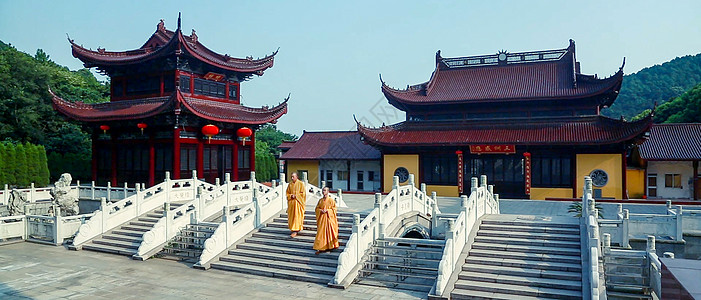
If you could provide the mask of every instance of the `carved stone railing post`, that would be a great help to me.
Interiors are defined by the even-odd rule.
[[[197,172],[196,170],[192,170],[192,180],[191,184],[193,191],[193,195],[196,195],[197,191],[198,182]]]
[[[3,204],[8,205],[9,205],[9,188],[8,184],[4,184],[3,199]]]
[[[262,206],[261,208],[260,202],[258,198],[258,190],[253,188],[252,193],[252,200],[254,204],[255,212],[255,219],[254,223],[256,228],[260,227],[261,226],[263,221],[261,216],[262,212],[261,213]]]
[[[609,255],[611,248],[611,235],[608,233],[604,233],[603,236],[603,251],[604,255]]]
[[[683,210],[682,205],[677,205],[676,207],[676,211],[675,222],[676,220],[675,229],[675,241],[682,241],[683,239],[683,226],[682,222],[683,216],[682,218]]]
[[[305,188],[305,189],[307,188],[309,183],[308,182],[308,174],[305,170],[305,172],[302,172],[303,180]]]
[[[95,181],[91,181],[91,195],[90,199],[93,200],[95,200]]]
[[[223,207],[222,212],[222,222],[224,223],[225,235],[225,245],[229,245],[229,219],[229,208],[227,207]]]
[[[54,216],[54,225],[53,236],[54,244],[57,245],[61,245],[63,241],[62,236],[62,222],[61,211],[60,206],[56,205],[53,206]]]
[[[220,185],[220,178],[215,178],[215,185],[217,188],[220,187],[221,183]]]
[[[622,243],[621,247],[628,248],[630,248],[629,237],[629,211],[630,210],[627,209],[623,210],[622,231]]]
[[[124,182],[123,193],[123,198],[121,199],[126,199],[128,196],[128,183],[126,182]]]
[[[133,204],[135,209],[135,216],[137,217],[142,214],[141,213],[141,205],[142,201],[143,193],[141,190],[139,182],[135,184],[135,189],[136,195],[134,198]]]
[[[428,195],[426,194],[427,188],[426,190],[426,185],[425,183],[421,183],[420,186],[421,194],[422,192],[424,210],[424,214],[428,214],[429,212],[432,208],[433,207],[429,205],[430,201]]]
[[[35,195],[36,191],[35,190],[35,183],[32,182],[30,185],[30,192],[28,201],[31,203],[32,203],[36,202]]]
[[[434,191],[431,192],[431,197],[433,201],[432,210],[432,219],[436,220],[439,209],[438,206],[437,197],[437,193]]]
[[[408,178],[410,189],[409,188],[410,198],[410,210],[413,211],[414,211],[414,197],[415,179],[415,175],[413,174],[409,174],[409,180]]]
[[[170,229],[171,224],[170,211],[170,204],[169,202],[165,202],[163,205],[163,216],[165,219],[165,239],[167,242],[168,238],[168,233]]]
[[[109,209],[107,205],[106,198],[104,197],[100,197],[101,205],[100,211],[101,215],[101,233],[104,233],[106,228],[106,219],[108,215],[108,211],[107,210]]]
[[[227,172],[226,172],[224,176],[224,184],[229,184],[227,183],[231,182],[231,174]]]
[[[338,202],[341,203],[343,202],[343,195],[342,190],[343,189],[339,188],[337,190],[337,196],[339,200]]]
[[[646,252],[651,253],[656,253],[655,236],[652,235],[648,235],[647,237]]]
[[[112,189],[111,182],[107,182],[107,195],[106,200],[111,203],[111,191]]]
[[[326,185],[326,181],[324,180],[322,180],[320,185],[319,188],[323,190],[323,189]]]
[[[171,180],[171,176],[169,171],[166,171],[165,173],[165,177],[164,181],[165,185],[165,189],[163,191],[165,194],[165,202],[170,202],[170,193],[172,185]]]
[[[230,207],[231,198],[230,193],[230,192],[232,188],[231,186],[230,173],[226,172],[228,173],[225,173],[225,180],[224,185],[226,186],[225,191],[226,203],[226,207]]]
[[[399,216],[400,215],[399,208],[399,200],[400,196],[399,189],[399,177],[397,176],[393,176],[393,180],[392,193],[394,193],[395,200],[393,204],[394,205],[395,213],[395,218]]]
[[[201,212],[197,214],[198,216],[198,222],[201,221],[200,217],[204,217],[203,213],[205,208],[205,197],[202,195],[204,191],[202,186],[197,186],[197,191],[195,196],[197,200],[198,206],[198,208],[194,211],[198,211]]]
[[[467,220],[470,218],[468,206],[469,205],[468,203],[469,199],[467,195],[462,195],[461,198],[461,210],[464,212],[465,216],[466,223],[467,225]],[[467,227],[469,226],[463,226],[466,228],[464,228],[466,236],[470,231],[472,229]],[[478,221],[477,220],[475,217],[474,222]]]
[[[253,200],[256,196],[255,192],[257,188],[256,185],[256,175],[255,171],[251,171],[250,174],[250,183],[251,197]]]
[[[383,213],[382,212],[381,201],[382,197],[381,193],[375,193],[375,195],[374,208],[378,209],[378,223],[381,222],[382,222],[382,217]]]

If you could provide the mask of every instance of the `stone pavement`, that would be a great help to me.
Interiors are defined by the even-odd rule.
[[[284,299],[414,299],[427,297],[424,293],[396,290],[358,285],[352,285],[346,290],[330,288],[324,285],[242,274],[211,269],[206,271],[191,268],[185,264],[163,259],[150,259],[146,261],[135,261],[126,257],[88,251],[69,251],[62,247],[23,242],[0,246],[0,299],[90,299],[94,300],[111,299]]]

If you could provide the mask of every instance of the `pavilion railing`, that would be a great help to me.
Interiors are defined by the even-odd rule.
[[[605,264],[605,280],[606,284],[614,287],[620,286],[641,288],[643,291],[648,290],[653,294],[651,299],[661,299],[661,272],[662,268],[660,260],[656,253],[655,242],[655,236],[650,235],[646,237],[647,243],[646,250],[614,249],[611,248],[611,236],[607,233],[603,235],[603,253]],[[644,257],[642,265],[631,264],[631,260],[639,259]]]
[[[77,184],[71,185],[69,197],[70,195],[79,199],[99,199],[104,197],[110,202],[120,200],[133,195],[136,193],[136,188],[129,188],[126,183],[121,187],[112,187],[109,181],[106,187],[96,186],[94,180],[89,186],[85,185],[81,185],[80,181],[76,181]],[[46,202],[53,200],[51,193],[52,187],[48,187],[36,188],[32,182],[30,188],[18,189],[11,189],[6,183],[0,193],[0,205],[8,205],[11,197],[12,190],[19,192],[21,196],[25,199],[27,203]]]
[[[64,240],[72,238],[77,232],[79,227],[92,217],[93,213],[73,216],[61,216],[60,206],[52,206],[53,215],[39,215],[29,214],[4,217],[0,218],[0,241],[4,242],[15,240],[21,240],[59,245],[63,244]]]
[[[358,214],[354,215],[352,233],[343,252],[339,256],[337,269],[330,285],[347,285],[359,274],[352,272],[361,268],[363,256],[377,238],[384,236],[385,226],[390,224],[399,216],[412,212],[427,215],[441,213],[437,208],[435,199],[427,196],[424,183],[421,190],[414,187],[414,174],[409,174],[409,185],[399,186],[399,177],[393,176],[393,189],[383,198],[380,193],[376,193],[374,209],[361,221]]]
[[[448,218],[445,223],[445,245],[443,253],[438,269],[438,274],[435,286],[432,290],[432,295],[439,297],[445,293],[448,284],[453,272],[460,262],[458,260],[466,245],[471,231],[482,216],[489,214],[499,214],[499,198],[498,194],[493,194],[493,185],[487,185],[487,177],[483,174],[480,178],[479,186],[477,177],[471,178],[471,192],[469,197],[464,195],[461,198],[461,211],[455,219]]]
[[[190,223],[198,223],[222,211],[222,206],[226,212],[233,206],[241,206],[252,202],[256,193],[270,192],[272,188],[258,183],[255,178],[255,172],[251,172],[251,180],[230,182],[230,174],[226,173],[224,185],[220,185],[217,179],[215,185],[207,189],[199,186],[195,198],[174,210],[170,211],[170,203],[164,203],[163,217],[158,220],[151,230],[144,232],[141,244],[133,258],[145,260],[160,251],[165,244],[173,238]]]
[[[208,189],[214,186],[196,178],[196,171],[193,171],[193,177],[189,179],[170,180],[170,172],[166,172],[165,180],[161,183],[144,190],[137,183],[136,193],[133,195],[119,201],[110,204],[105,197],[101,197],[101,203],[100,207],[89,221],[81,225],[73,241],[73,247],[76,249],[81,249],[83,244],[142,214],[160,207],[167,202],[185,202],[194,199],[197,191],[198,186]]]

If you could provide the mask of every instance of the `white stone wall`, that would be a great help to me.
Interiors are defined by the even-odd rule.
[[[692,187],[690,184],[690,180],[693,175],[693,171],[692,162],[688,161],[649,161],[647,169],[648,178],[652,173],[657,175],[657,198],[663,198],[667,199],[672,198],[691,198],[692,194]],[[681,174],[681,182],[682,188],[669,188],[665,187],[665,174]]]
[[[326,175],[326,171],[331,170],[333,171],[333,179],[332,188],[335,190],[339,188],[343,189],[345,191],[364,191],[371,192],[380,190],[380,164],[379,160],[367,161],[351,161],[350,170],[348,168],[348,160],[321,160],[319,168],[319,177],[328,182]],[[339,180],[338,171],[350,171],[348,175],[350,179],[350,188],[348,185],[348,180]],[[361,190],[357,189],[358,185],[358,171],[363,171],[363,189]],[[369,176],[369,171],[373,171],[378,181],[373,181]]]
[[[355,191],[380,192],[380,180],[381,176],[380,171],[380,160],[374,160],[372,161],[351,161],[351,171],[350,175],[351,183],[351,191]],[[358,171],[363,171],[363,189],[361,190],[358,189]],[[373,178],[369,178],[369,173],[370,171],[374,172],[376,180],[373,180]]]

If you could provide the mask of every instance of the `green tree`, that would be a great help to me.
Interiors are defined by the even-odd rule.
[[[4,169],[4,179],[6,184],[11,185],[16,185],[16,166],[17,162],[15,158],[15,148],[13,143],[7,142],[2,142],[4,150],[3,153]]]
[[[5,173],[7,172],[7,168],[5,162],[5,147],[3,143],[0,143],[0,188],[4,186],[4,184],[8,183],[5,178],[6,177]]]
[[[19,143],[15,145],[15,160],[16,162],[14,172],[15,170],[15,183],[21,187],[25,187],[29,186],[28,166],[27,161],[26,150],[23,144]]]
[[[256,131],[255,136],[256,142],[265,142],[268,146],[268,150],[271,154],[276,155],[280,152],[277,148],[283,141],[294,141],[298,139],[298,137],[292,134],[283,132],[277,129],[274,124],[266,124],[260,128]]]

